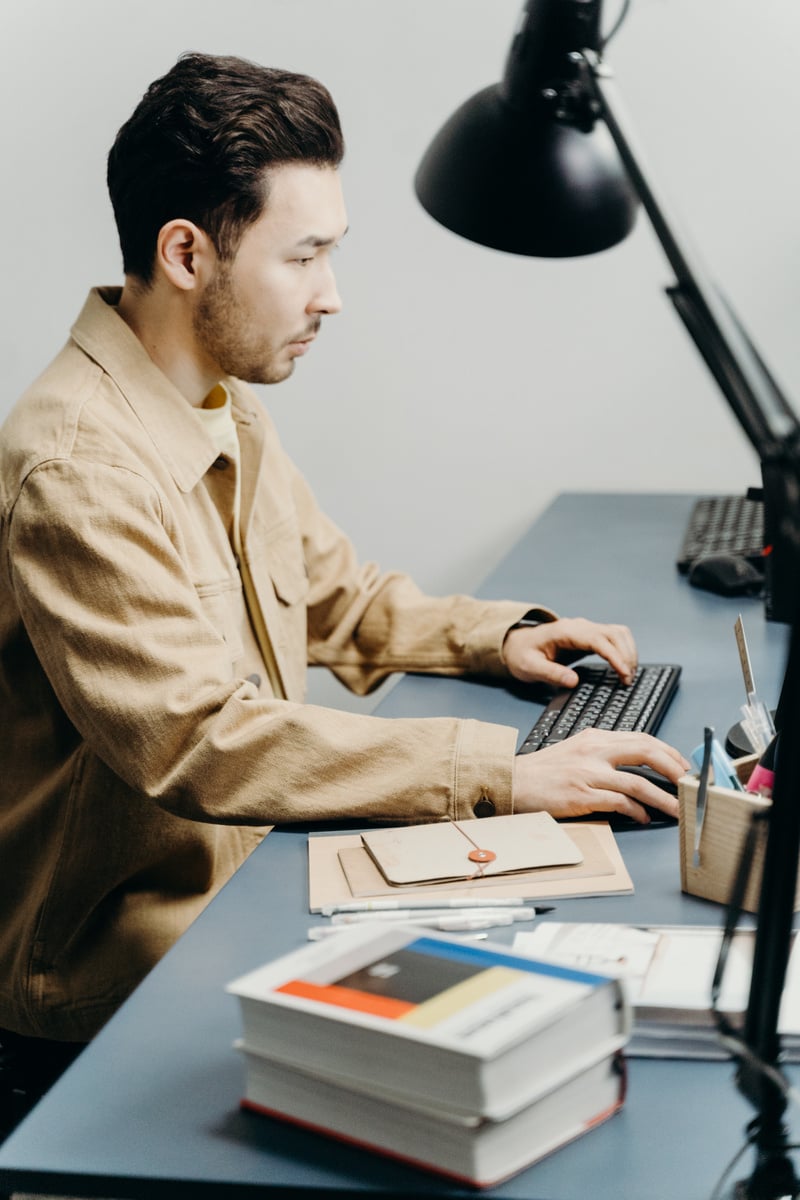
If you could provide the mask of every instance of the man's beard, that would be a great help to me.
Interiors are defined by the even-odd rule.
[[[294,369],[294,360],[290,359],[278,366],[275,362],[274,346],[265,338],[260,339],[250,332],[250,316],[238,300],[228,265],[222,263],[206,289],[195,312],[193,325],[196,338],[206,354],[221,367],[223,372],[249,383],[268,384],[280,382],[288,377]]]

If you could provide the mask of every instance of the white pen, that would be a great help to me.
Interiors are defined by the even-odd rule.
[[[502,909],[494,908],[490,910],[475,908],[456,910],[433,909],[402,909],[387,911],[344,913],[332,914],[331,921],[334,926],[351,925],[367,923],[386,923],[401,922],[418,924],[434,920],[483,919],[494,922],[498,918],[503,918],[503,923],[512,923],[516,921],[532,920],[536,914],[535,909],[529,908]]]
[[[479,916],[466,917],[461,914],[454,914],[437,918],[429,918],[422,922],[417,922],[428,928],[447,931],[476,930],[486,929],[493,926],[508,925],[513,924],[513,917],[509,914],[496,912],[483,914]]]
[[[521,906],[525,903],[525,899],[518,897],[509,898],[491,897],[454,898],[438,900],[433,903],[429,900],[417,900],[405,897],[401,900],[395,899],[384,899],[348,902],[323,906],[320,911],[327,916],[343,912],[367,912],[399,909],[466,908],[497,907],[502,909]]]
[[[313,941],[322,940],[328,937],[345,933],[347,927],[329,925],[321,926],[311,926],[307,932],[307,939]],[[461,940],[479,940],[486,939],[489,935],[485,932],[470,932],[469,935]]]
[[[468,916],[461,913],[452,912],[444,915],[416,917],[412,920],[407,917],[403,919],[405,923],[443,931],[452,931],[481,930],[496,926],[508,926],[514,922],[510,913],[494,912]],[[345,929],[361,922],[342,920],[341,922],[328,926],[327,930],[331,932]],[[373,922],[377,925],[392,925],[396,922],[377,919]],[[309,933],[311,940],[326,936],[325,932],[318,935],[315,931],[313,936]],[[324,929],[327,927],[315,927],[315,929]]]

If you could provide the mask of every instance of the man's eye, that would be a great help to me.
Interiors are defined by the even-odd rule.
[[[302,258],[299,258],[294,261],[299,265],[304,266],[309,264],[314,261],[313,257],[306,257]]]

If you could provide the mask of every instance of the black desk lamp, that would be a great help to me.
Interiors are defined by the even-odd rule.
[[[626,126],[602,52],[609,39],[601,37],[601,0],[526,0],[501,82],[477,93],[454,113],[436,136],[418,168],[414,184],[419,200],[432,217],[455,233],[490,248],[531,256],[562,257],[593,253],[613,246],[631,231],[640,201],[677,278],[666,291],[761,461],[766,542],[773,548],[767,559],[767,616],[794,625],[778,716],[783,729],[800,729],[800,627],[796,581],[800,575],[800,423],[727,302],[710,282],[688,240],[658,198]],[[751,985],[736,1083],[758,1114],[749,1129],[757,1151],[753,1176],[738,1185],[737,1194],[750,1200],[767,1200],[800,1195],[782,1120],[786,1102],[779,1069],[780,1049],[777,1022],[789,953],[800,844],[800,742],[784,735],[781,742],[765,857]]]

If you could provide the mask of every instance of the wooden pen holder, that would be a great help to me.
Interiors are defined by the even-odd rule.
[[[694,866],[694,849],[699,779],[693,775],[686,775],[679,781],[679,829],[681,876],[681,888],[683,892],[727,905],[739,864],[741,852],[754,813],[769,807],[771,802],[757,795],[711,784],[707,788],[706,808],[700,843],[700,863]],[[760,892],[766,839],[760,836],[756,842],[750,875],[742,906],[745,911],[757,912]],[[735,765],[738,777],[745,784],[758,759],[757,754],[737,759]],[[800,907],[800,878],[795,895],[795,911]]]

